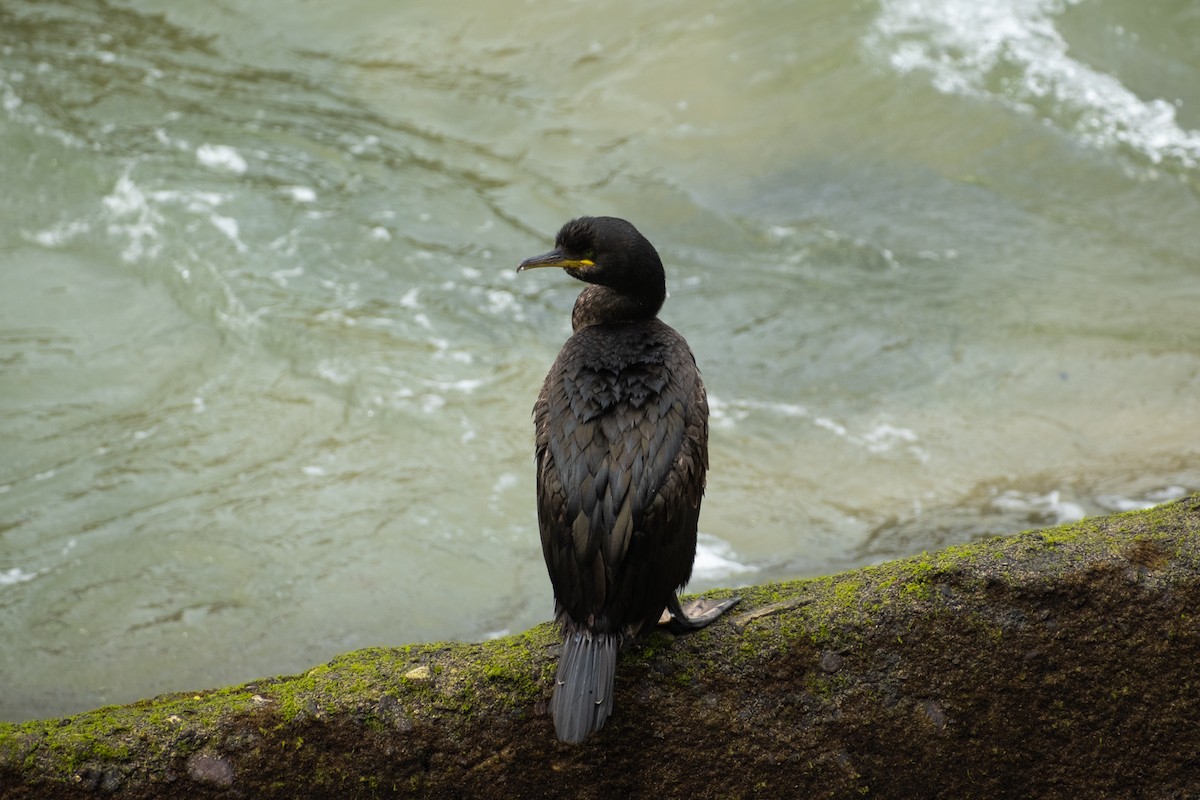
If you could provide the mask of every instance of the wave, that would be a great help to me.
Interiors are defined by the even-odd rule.
[[[1116,77],[1070,56],[1068,42],[1055,25],[1058,17],[1081,0],[1011,0],[995,3],[980,3],[975,0],[884,0],[864,43],[868,50],[884,58],[898,74],[927,73],[934,89],[945,94],[988,97],[1023,112],[1038,114],[1089,146],[1105,150],[1126,149],[1156,164],[1191,170],[1200,165],[1200,131],[1183,128],[1176,118],[1176,104],[1164,98],[1142,99]]]

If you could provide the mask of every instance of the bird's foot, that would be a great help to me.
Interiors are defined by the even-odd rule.
[[[741,597],[734,597],[721,600],[706,598],[694,598],[681,605],[677,596],[673,595],[659,621],[659,625],[665,626],[673,633],[677,635],[705,627],[739,602]]]

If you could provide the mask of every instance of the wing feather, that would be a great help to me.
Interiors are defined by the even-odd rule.
[[[583,328],[567,341],[546,379],[534,408],[538,478],[538,509],[543,549],[561,615],[599,632],[622,631],[655,621],[669,598],[690,576],[707,461],[707,407],[704,388],[691,351],[681,336],[663,322]]]

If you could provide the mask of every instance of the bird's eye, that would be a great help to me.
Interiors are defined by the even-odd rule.
[[[595,258],[595,250],[588,248],[590,249],[585,250],[583,254],[584,259],[594,262]]]

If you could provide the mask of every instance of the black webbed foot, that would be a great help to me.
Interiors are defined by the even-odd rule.
[[[659,621],[659,625],[666,626],[670,632],[678,635],[703,628],[715,620],[722,614],[740,601],[739,596],[721,600],[705,598],[693,598],[682,606],[677,596],[672,595],[667,607]]]

